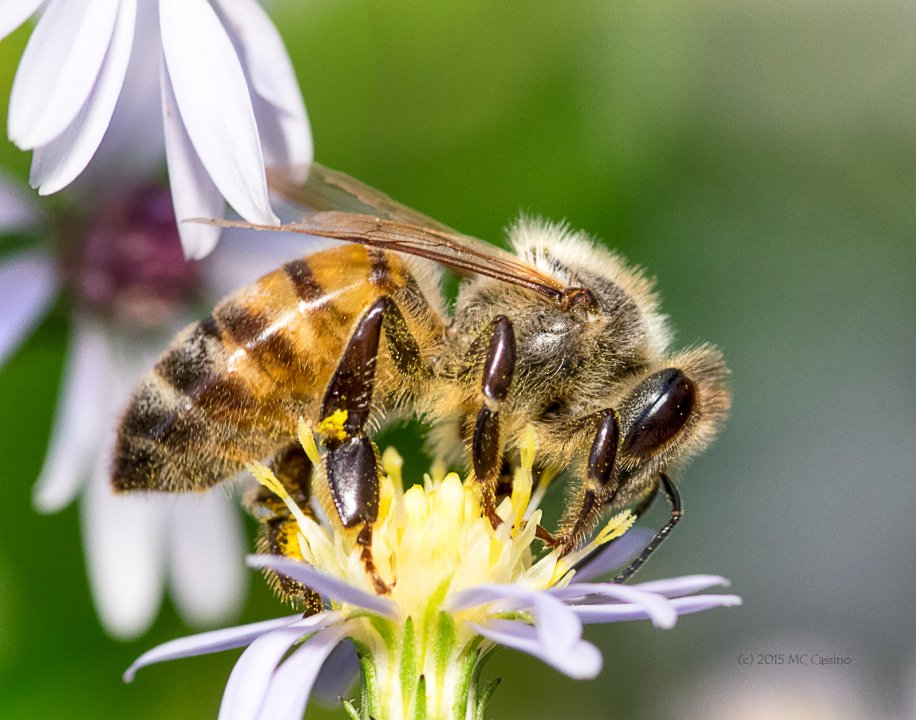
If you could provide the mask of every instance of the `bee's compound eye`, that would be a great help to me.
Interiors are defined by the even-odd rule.
[[[623,453],[631,456],[646,457],[672,439],[686,424],[694,407],[695,395],[693,382],[678,369],[671,368],[655,373],[640,383],[631,395],[631,417],[635,416],[626,433],[622,448]]]

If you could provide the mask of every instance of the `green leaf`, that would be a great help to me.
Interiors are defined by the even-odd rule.
[[[429,650],[428,644],[433,640],[437,627],[437,622],[441,622],[440,613],[439,608],[444,600],[450,586],[451,579],[449,578],[442,582],[430,597],[423,614],[422,661],[424,665],[428,656]],[[438,658],[438,647],[434,650]]]
[[[475,712],[475,720],[483,720],[483,716],[487,703],[501,682],[501,678],[496,678],[489,683],[481,693]]]
[[[342,704],[345,712],[349,720],[364,720],[364,718],[361,718],[359,712],[355,708],[352,703],[348,700],[343,700]]]
[[[362,720],[368,720],[369,716],[378,717],[380,710],[380,700],[376,670],[370,649],[364,644],[356,640],[352,640],[357,652],[362,674],[361,691],[361,701]]]
[[[396,648],[396,643],[395,634],[391,622],[377,615],[369,615],[367,618],[371,626],[378,632],[385,644],[388,653],[390,657],[394,657]]]
[[[457,718],[465,718],[467,710],[469,688],[471,681],[471,676],[474,675],[474,681],[476,684],[478,675],[475,671],[478,660],[478,649],[482,639],[480,636],[476,636],[468,645],[462,654],[464,665],[457,683],[453,716]]]
[[[402,650],[400,662],[400,677],[402,692],[402,696],[405,707],[409,707],[409,703],[416,689],[419,677],[419,670],[417,662],[414,627],[412,618],[408,616],[403,629]]]
[[[435,649],[435,661],[438,683],[442,686],[451,656],[454,651],[456,642],[456,630],[453,617],[448,613],[440,612],[438,617],[437,638]]]
[[[414,720],[426,720],[427,718],[426,680],[424,675],[420,675],[417,685]]]

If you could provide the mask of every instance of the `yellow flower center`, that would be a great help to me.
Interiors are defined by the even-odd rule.
[[[532,469],[536,450],[534,432],[529,426],[519,440],[521,462],[515,473],[511,496],[504,498],[496,510],[503,523],[495,529],[489,518],[484,517],[479,487],[472,477],[463,480],[455,473],[446,473],[440,463],[434,464],[422,485],[416,484],[404,492],[402,477],[403,458],[391,447],[383,453],[378,517],[373,527],[371,552],[378,573],[390,587],[389,598],[400,608],[403,617],[422,617],[431,601],[440,604],[449,595],[482,584],[512,584],[538,590],[569,583],[576,562],[596,548],[625,533],[636,519],[627,510],[612,518],[593,541],[578,551],[562,557],[554,550],[537,559],[533,543],[542,512],[535,506],[543,494],[543,486],[534,491]],[[298,508],[268,468],[258,465],[252,468],[256,478],[285,500],[299,525],[298,557],[325,573],[369,593],[377,592],[366,570],[362,547],[357,542],[358,530],[343,530],[338,523],[321,524]],[[322,460],[311,428],[300,422],[300,442],[317,469],[323,472]],[[457,621],[478,621],[483,610],[473,609],[458,614]],[[331,417],[318,430],[322,436],[332,432],[340,418]],[[334,518],[334,506],[326,498],[322,505],[326,516]]]
[[[502,522],[496,529],[482,510],[480,487],[472,477],[464,480],[435,463],[422,483],[403,491],[401,456],[391,447],[383,453],[378,516],[372,528],[371,556],[377,573],[389,587],[387,595],[399,610],[396,618],[384,618],[352,604],[332,603],[348,620],[348,633],[360,653],[371,716],[383,719],[425,716],[429,720],[464,718],[468,703],[477,703],[469,684],[474,666],[493,644],[478,636],[472,625],[484,622],[490,610],[486,604],[459,610],[446,610],[446,600],[460,591],[482,585],[507,584],[538,590],[569,584],[576,564],[593,550],[628,531],[635,519],[628,510],[617,515],[584,548],[564,556],[552,550],[538,557],[533,546],[541,512],[537,507],[551,478],[545,472],[534,489],[532,469],[536,450],[534,430],[528,427],[519,440],[521,463],[514,476],[511,496],[503,498],[496,511]],[[317,498],[328,522],[321,523],[299,508],[270,470],[258,464],[251,469],[257,479],[283,500],[298,523],[298,543],[288,542],[287,549],[316,569],[367,593],[377,593],[376,584],[367,570],[363,546],[358,543],[360,528],[344,529],[338,520],[326,486],[326,475],[315,437],[334,437],[344,418],[330,418],[314,430],[300,420],[299,440],[320,475]]]

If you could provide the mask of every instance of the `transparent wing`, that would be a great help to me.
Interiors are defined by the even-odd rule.
[[[315,163],[304,166],[284,168],[271,168],[268,172],[268,178],[271,189],[309,214],[330,211],[339,211],[393,220],[459,235],[456,231],[433,219],[394,200],[390,196],[359,181],[346,174]]]
[[[526,263],[514,255],[476,238],[459,233],[436,221],[393,200],[389,196],[337,171],[313,163],[306,168],[271,170],[269,180],[272,189],[304,212],[301,220],[278,227],[260,226],[244,222],[210,221],[218,225],[278,230],[319,236],[353,242],[430,259],[461,272],[481,274],[527,288],[548,298],[558,305],[567,306],[576,301],[581,291],[572,288]],[[303,170],[307,173],[301,182],[294,179],[303,175]]]

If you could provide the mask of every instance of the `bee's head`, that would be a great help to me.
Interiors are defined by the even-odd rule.
[[[673,355],[622,380],[616,405],[620,419],[621,439],[618,459],[621,484],[638,488],[657,474],[682,465],[706,447],[717,434],[729,410],[731,398],[727,383],[728,371],[720,352],[709,346],[702,346]]]
[[[524,260],[572,288],[584,288],[596,302],[587,324],[593,328],[600,351],[614,353],[616,363],[628,366],[649,361],[664,354],[671,340],[666,316],[661,313],[653,281],[639,268],[630,265],[616,253],[594,242],[586,233],[574,231],[565,225],[522,217],[510,230],[510,239],[516,253]]]
[[[577,439],[567,444],[566,453],[574,446],[584,453],[592,439],[573,430],[583,417],[606,408],[617,410],[620,422],[619,463],[622,483],[636,493],[658,473],[682,464],[707,446],[719,430],[731,403],[727,383],[728,370],[719,351],[707,345],[673,354],[669,349],[671,334],[652,283],[640,269],[629,266],[618,255],[592,242],[587,236],[556,225],[524,219],[511,229],[512,244],[520,257],[567,284],[588,289],[596,301],[596,307],[585,316],[583,309],[569,313],[570,331],[556,346],[577,361],[567,363],[572,372],[551,374],[551,383],[540,383],[544,393],[541,417],[548,427],[564,428]],[[544,346],[551,337],[538,326],[528,335]],[[566,461],[558,447],[557,459]],[[562,325],[559,313],[554,321]]]

